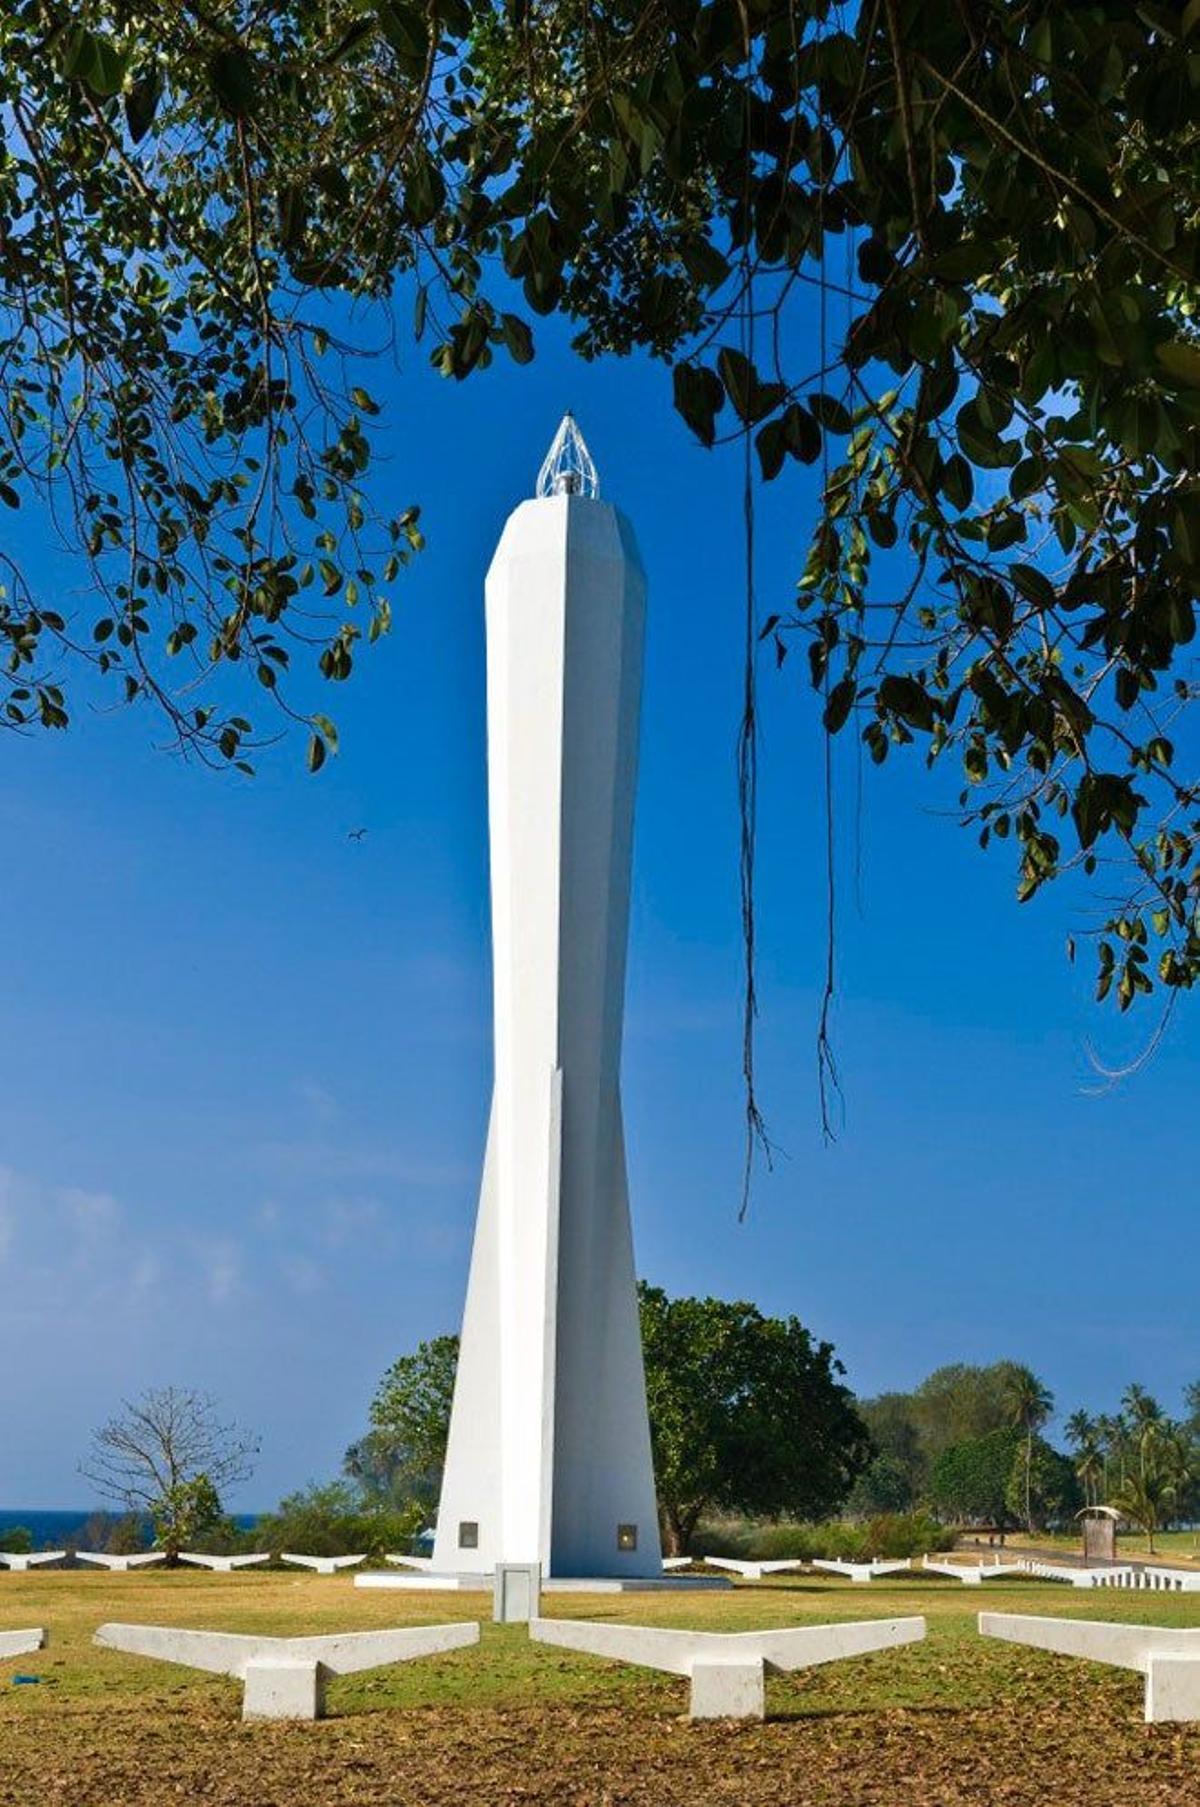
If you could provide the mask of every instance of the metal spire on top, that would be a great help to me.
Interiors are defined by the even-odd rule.
[[[599,493],[599,480],[594,462],[571,413],[566,412],[539,472],[535,492],[538,498],[564,494],[597,497]]]

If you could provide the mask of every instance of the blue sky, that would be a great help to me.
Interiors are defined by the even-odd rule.
[[[490,1087],[490,1022],[481,581],[506,512],[527,494],[564,407],[577,412],[611,496],[634,520],[651,592],[623,1078],[639,1271],[672,1291],[748,1297],[834,1341],[859,1392],[909,1386],[943,1361],[1021,1357],[1045,1375],[1064,1409],[1105,1406],[1134,1377],[1176,1406],[1179,1387],[1200,1373],[1195,1341],[1195,1022],[1182,1010],[1150,1068],[1097,1098],[1085,1044],[1117,1063],[1151,1030],[1149,1012],[1124,1027],[1090,1005],[1091,973],[1065,964],[1065,934],[1090,922],[1087,899],[1064,893],[1018,910],[1005,854],[982,855],[915,758],[858,777],[852,743],[837,747],[841,922],[836,1036],[847,1114],[836,1146],[821,1143],[813,1035],[824,952],[820,739],[801,661],[762,674],[760,1070],[762,1099],[781,1156],[738,1224],[742,1131],[735,743],[740,700],[740,478],[737,452],[704,454],[672,413],[664,371],[639,362],[581,365],[557,330],[538,323],[539,358],[448,386],[414,352],[368,379],[389,410],[379,496],[421,503],[429,545],[397,590],[395,628],[334,697],[343,750],[315,780],[305,775],[299,740],[268,755],[253,782],[192,770],[160,751],[148,714],[83,712],[66,736],[4,741],[0,825],[7,870],[0,891],[0,1506],[87,1504],[76,1468],[92,1426],[145,1384],[201,1386],[264,1440],[259,1472],[230,1506],[252,1509],[336,1469],[386,1365],[420,1338],[458,1325]],[[759,595],[763,615],[789,598],[815,503],[811,474],[793,471],[760,498]]]

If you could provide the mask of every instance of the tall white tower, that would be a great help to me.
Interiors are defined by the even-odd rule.
[[[617,509],[599,499],[595,468],[570,415],[566,416],[539,476],[536,497],[521,504],[507,521],[486,579],[489,805],[494,994],[494,1090],[434,1554],[437,1571],[486,1572],[497,1562],[540,1562],[546,1576],[653,1578],[662,1574],[629,1216],[619,1080],[646,587],[632,531]]]

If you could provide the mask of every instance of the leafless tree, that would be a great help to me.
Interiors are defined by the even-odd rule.
[[[91,1453],[80,1471],[104,1497],[151,1518],[169,1558],[177,1554],[182,1535],[204,1527],[196,1518],[216,1516],[222,1492],[251,1475],[260,1447],[259,1439],[235,1423],[222,1423],[211,1397],[191,1389],[169,1387],[146,1390],[136,1401],[124,1401],[120,1412],[93,1433]]]

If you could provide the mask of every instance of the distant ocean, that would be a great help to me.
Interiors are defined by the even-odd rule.
[[[17,1510],[0,1509],[0,1537],[18,1525],[26,1528],[31,1532],[34,1548],[55,1548],[75,1542],[84,1526],[106,1509],[96,1508],[74,1510],[45,1510],[39,1509]],[[257,1523],[257,1514],[232,1515],[239,1529],[250,1529]],[[109,1517],[120,1517],[120,1513],[108,1512]]]

